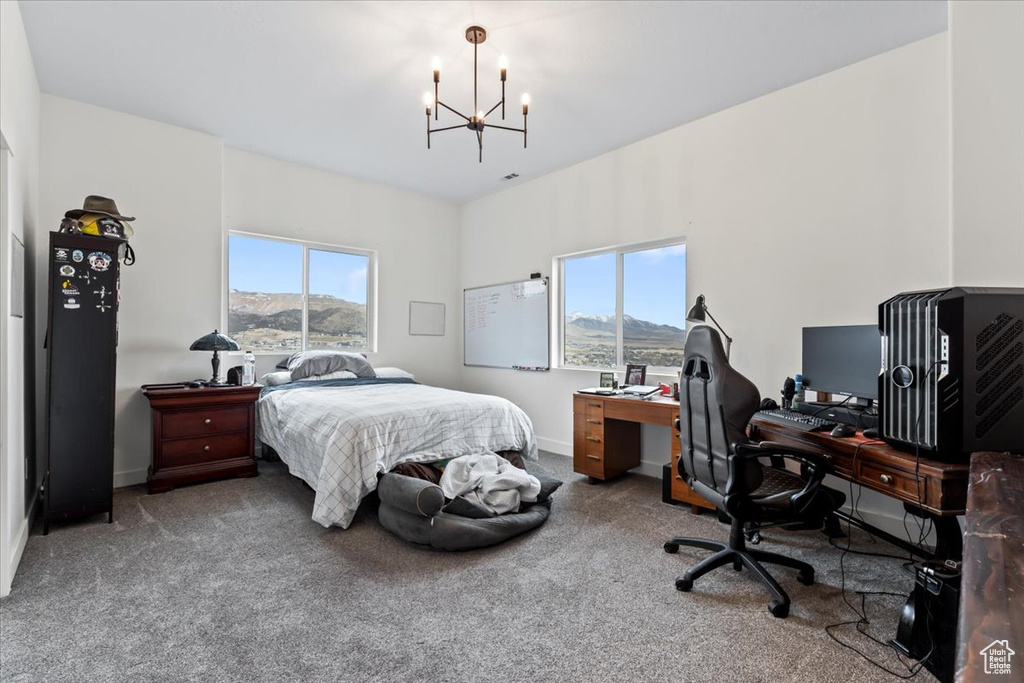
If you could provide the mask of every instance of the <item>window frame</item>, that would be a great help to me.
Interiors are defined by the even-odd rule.
[[[315,250],[367,257],[367,290],[366,294],[367,326],[366,347],[346,347],[345,350],[374,354],[377,350],[377,267],[378,251],[359,248],[277,236],[241,230],[227,230],[224,239],[224,249],[221,318],[221,329],[228,333],[229,329],[228,323],[230,302],[230,238],[234,236],[261,239],[298,245],[302,247],[302,290],[301,294],[302,308],[301,351],[309,350],[308,342],[309,338],[309,253],[311,249]],[[276,350],[278,351],[253,351],[254,355],[287,355],[298,351]]]
[[[680,245],[688,246],[686,235],[681,236],[573,252],[555,256],[552,260],[552,273],[556,274],[556,291],[558,295],[557,305],[553,307],[553,314],[558,318],[552,326],[552,356],[558,360],[555,367],[572,370],[624,372],[626,368],[623,327],[624,301],[624,275],[623,258],[626,254]],[[615,286],[616,299],[615,312],[616,336],[615,366],[589,366],[566,364],[565,359],[565,322],[566,318],[565,295],[565,287],[566,283],[564,265],[566,260],[583,257],[598,256],[605,254],[615,254],[616,267]],[[679,368],[666,366],[648,366],[648,375],[674,375]],[[685,334],[687,327],[685,319],[681,323]],[[689,292],[689,287],[684,284],[685,290]],[[690,270],[687,266],[687,277]]]

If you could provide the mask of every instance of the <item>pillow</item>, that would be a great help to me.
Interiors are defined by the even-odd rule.
[[[351,371],[345,370],[341,370],[322,375],[314,375],[295,381],[314,381],[321,380],[344,379],[356,379],[357,375]]]
[[[291,373],[287,371],[279,371],[265,374],[260,379],[260,383],[266,386],[275,386],[288,383],[292,381]]]
[[[287,370],[289,361],[295,356],[299,353],[296,353],[280,361],[275,367],[282,370]],[[366,358],[365,354],[359,354],[364,358]]]
[[[321,350],[311,350],[293,354],[288,361],[288,368],[294,381],[313,376],[321,376],[341,370],[347,370],[353,372],[357,377],[371,378],[375,376],[374,370],[370,364],[361,354],[348,352]]]
[[[403,378],[414,379],[414,375],[406,371],[396,367],[383,367],[381,368],[376,368],[375,370],[377,378]]]

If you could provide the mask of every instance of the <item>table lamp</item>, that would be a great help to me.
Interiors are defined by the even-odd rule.
[[[689,310],[686,316],[687,322],[702,323],[706,323],[706,318],[710,318],[727,343],[725,348],[727,360],[729,359],[732,338],[728,336],[707,309],[705,301],[705,296],[702,294],[697,297],[695,305]]]
[[[190,350],[195,351],[213,351],[212,365],[213,375],[209,383],[212,386],[223,386],[219,376],[219,368],[220,364],[219,351],[236,351],[240,350],[239,344],[228,336],[221,334],[215,329],[213,333],[208,334],[198,339],[191,345]]]

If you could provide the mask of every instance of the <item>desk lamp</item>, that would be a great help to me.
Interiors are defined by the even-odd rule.
[[[724,338],[726,342],[725,348],[727,360],[729,359],[732,338],[728,336],[707,309],[705,302],[705,296],[702,294],[697,297],[695,305],[688,311],[686,318],[687,322],[702,323],[706,323],[706,318],[710,318],[718,330]]]
[[[221,334],[215,329],[213,333],[208,334],[198,339],[191,345],[190,350],[195,351],[213,351],[212,365],[213,375],[209,383],[212,386],[223,386],[219,376],[219,368],[220,364],[219,351],[236,351],[240,350],[240,346],[236,341],[225,335]]]

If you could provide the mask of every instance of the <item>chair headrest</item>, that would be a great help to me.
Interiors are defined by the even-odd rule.
[[[718,332],[706,324],[697,324],[688,332],[685,343],[685,357],[696,356],[706,359],[713,367],[719,364],[729,364],[722,341]]]

